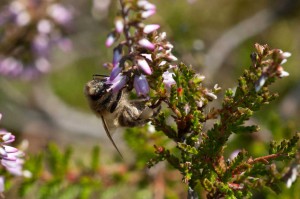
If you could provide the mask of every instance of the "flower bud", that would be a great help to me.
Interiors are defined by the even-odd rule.
[[[267,76],[263,74],[258,80],[255,85],[255,91],[258,92],[264,85],[267,79]]]
[[[115,22],[115,27],[117,32],[120,33],[123,31],[124,27],[124,22],[122,18],[120,17],[116,17]]]
[[[141,17],[144,19],[145,19],[155,14],[156,12],[156,10],[146,10],[148,11],[144,11],[141,13]]]
[[[279,66],[277,69],[277,75],[281,78],[289,76],[289,73],[285,71],[284,71],[282,66]]]
[[[134,78],[134,86],[136,90],[138,96],[142,96],[146,97],[148,94],[150,90],[147,79],[146,79],[144,75],[141,75],[137,76],[137,74]]]
[[[116,66],[118,64],[122,57],[122,47],[121,45],[119,46],[115,48],[114,47],[113,54],[113,63],[112,61],[113,66]]]
[[[106,42],[106,47],[109,47],[115,42],[116,38],[114,33],[110,33],[107,37]]]
[[[137,2],[138,7],[140,7],[146,10],[155,10],[156,8],[157,7],[153,4],[152,4],[145,0],[141,0]]]
[[[156,24],[149,24],[151,25],[146,25],[143,30],[144,33],[147,34],[151,33],[151,32],[155,31],[160,28],[160,25]]]
[[[15,136],[10,133],[6,133],[6,134],[2,136],[2,141],[3,139],[4,143],[9,143],[14,141],[15,140]]]
[[[155,45],[153,44],[148,40],[144,38],[145,39],[142,39],[138,41],[139,45],[141,45],[141,46],[150,50],[154,50],[155,49]]]
[[[148,63],[145,59],[139,58],[137,60],[137,64],[140,69],[148,75],[151,75],[152,73],[152,71]]]

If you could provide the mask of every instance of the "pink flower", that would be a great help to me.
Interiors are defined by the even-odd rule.
[[[115,21],[115,27],[117,32],[120,33],[123,31],[124,27],[124,22],[122,18],[121,17],[117,17]]]
[[[147,34],[148,34],[160,28],[160,25],[156,24],[149,24],[151,25],[146,25],[143,30],[144,33]]]
[[[142,39],[138,41],[139,45],[141,45],[141,46],[150,50],[154,50],[155,49],[155,45],[148,40],[144,38],[145,39]]]
[[[169,88],[174,84],[176,84],[175,80],[173,79],[173,75],[176,75],[173,73],[169,73],[171,72],[168,71],[164,72],[162,76],[163,76],[163,82],[167,88]]]
[[[148,11],[144,11],[141,13],[141,17],[145,19],[155,14],[156,12],[156,10],[146,10]]]
[[[62,5],[57,3],[50,6],[47,10],[48,14],[57,22],[60,24],[66,25],[72,21],[73,17],[72,13],[66,8]]]
[[[152,71],[148,63],[145,59],[139,58],[137,60],[137,64],[140,69],[148,75],[151,75],[152,73]]]
[[[116,39],[114,34],[112,33],[110,33],[107,38],[106,41],[106,47],[109,47],[115,42],[115,38]]]

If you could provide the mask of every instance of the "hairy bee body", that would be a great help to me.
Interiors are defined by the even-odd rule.
[[[153,114],[153,110],[145,106],[145,101],[137,100],[129,100],[126,91],[121,90],[115,94],[110,88],[111,85],[105,83],[104,79],[96,78],[87,83],[84,90],[86,96],[89,102],[90,107],[103,121],[104,126],[107,135],[115,147],[118,152],[120,153],[113,140],[111,137],[111,130],[117,127],[130,127],[139,126],[144,124],[148,122],[150,118]]]

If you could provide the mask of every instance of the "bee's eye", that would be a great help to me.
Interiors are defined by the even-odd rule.
[[[90,98],[95,101],[101,98],[106,92],[105,88],[101,87],[103,88],[99,88],[95,89],[93,93],[91,93]]]

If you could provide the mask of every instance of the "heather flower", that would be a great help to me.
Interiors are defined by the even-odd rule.
[[[204,93],[206,96],[208,100],[213,101],[211,100],[216,100],[217,98],[217,97],[213,92],[206,90],[205,89]]]
[[[155,31],[160,28],[160,25],[156,24],[149,24],[151,25],[147,25],[143,28],[143,32],[146,34],[148,34],[154,31]]]
[[[258,80],[255,85],[255,91],[258,92],[264,85],[267,79],[267,76],[263,74]]]
[[[113,63],[112,61],[113,66],[116,66],[118,64],[122,57],[122,47],[118,46],[120,47],[116,47],[113,52]]]
[[[138,44],[145,48],[149,49],[150,50],[154,50],[155,46],[155,45],[148,40],[144,38],[138,41],[140,42],[137,43],[140,43]]]
[[[137,76],[137,74],[134,78],[134,87],[136,91],[138,96],[144,96],[144,97],[148,96],[148,94],[150,90],[147,79],[146,78],[144,75],[141,75]]]
[[[286,187],[289,188],[292,186],[292,185],[296,180],[298,176],[299,172],[299,170],[300,166],[297,164],[292,164],[289,171],[285,174],[284,178],[286,181]]]
[[[4,19],[0,19],[1,29],[4,34],[0,46],[0,74],[12,77],[18,77],[27,80],[35,78],[49,71],[51,67],[50,60],[50,53],[53,46],[56,45],[63,50],[70,50],[71,46],[72,46],[70,40],[66,36],[69,31],[71,21],[73,17],[69,9],[58,3],[46,1],[24,0],[13,0],[4,9],[0,11],[0,18],[4,15]],[[25,31],[27,34],[23,34]],[[10,34],[12,32],[15,34]]]
[[[62,25],[67,25],[67,26],[72,22],[73,16],[73,15],[70,10],[65,7],[62,5],[58,3],[57,3],[48,7],[47,11],[50,16],[57,22]]]
[[[118,75],[112,80],[110,80],[110,78],[107,79],[106,84],[110,84],[111,85],[110,88],[110,90],[111,88],[113,92],[116,93],[119,91],[126,85],[127,81],[127,77],[123,75],[120,72],[119,75]]]
[[[2,176],[0,176],[0,193],[4,192],[5,188],[4,185],[5,187],[4,182],[4,177]]]
[[[149,65],[145,59],[139,58],[137,60],[137,64],[138,66],[145,74],[150,75],[152,74],[152,71]]]
[[[121,17],[117,17],[115,20],[115,27],[117,32],[120,33],[123,31],[124,26],[124,22],[122,18]]]
[[[108,47],[113,46],[111,45],[115,42],[116,38],[114,34],[112,33],[110,33],[107,37],[106,41],[105,45],[106,43],[106,47]]]
[[[119,75],[122,70],[122,68],[118,65],[114,67],[110,75],[109,80],[112,81]]]
[[[284,70],[282,66],[279,66],[277,69],[277,75],[281,78],[289,76],[289,73],[285,71]]]
[[[176,84],[175,80],[173,79],[173,75],[175,75],[175,74],[168,71],[167,71],[165,72],[164,72],[162,76],[163,78],[163,82],[167,88],[169,88],[174,84]]]
[[[0,157],[1,165],[11,174],[17,176],[28,176],[29,178],[29,171],[24,171],[23,168],[24,161],[22,158],[24,155],[24,153],[16,148],[11,146],[7,145],[15,140],[15,136],[5,130],[0,130]],[[4,180],[3,176],[0,176],[0,192],[4,192]],[[2,117],[2,114],[0,114],[0,121]]]
[[[173,66],[169,63],[178,59],[171,53],[173,45],[166,40],[166,33],[161,33],[159,34],[155,31],[161,27],[157,24],[152,24],[146,25],[142,23],[143,19],[147,18],[156,12],[156,8],[155,5],[150,3],[146,0],[139,0],[129,3],[124,1],[121,10],[122,15],[120,14],[115,18],[114,23],[115,27],[108,35],[106,42],[106,46],[108,47],[112,46],[114,42],[124,34],[125,41],[120,41],[120,45],[115,48],[114,47],[112,63],[105,64],[112,70],[110,76],[107,81],[107,83],[112,85],[111,88],[115,91],[125,86],[124,83],[133,83],[138,96],[146,97],[150,90],[150,88],[145,75],[152,75],[156,67],[160,67],[164,68],[164,65],[168,65],[169,69]],[[168,88],[175,83],[172,74],[164,73],[164,82]],[[119,63],[124,55],[128,62]],[[137,14],[128,15],[130,9]],[[125,27],[126,30],[135,29],[134,31],[123,32]],[[133,81],[126,78],[130,78],[134,77]],[[123,47],[129,49],[123,51]],[[128,88],[132,88],[132,85],[128,85]],[[128,53],[123,55],[124,52]],[[147,34],[152,34],[151,36]]]
[[[137,5],[141,8],[145,10],[156,10],[156,6],[155,5],[150,3],[146,0],[139,0],[137,3]]]

